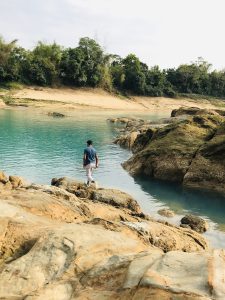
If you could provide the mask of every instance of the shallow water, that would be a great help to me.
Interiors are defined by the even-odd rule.
[[[112,187],[120,189],[130,193],[134,198],[138,200],[144,211],[158,218],[164,219],[157,214],[157,210],[163,207],[167,207],[175,210],[177,214],[171,221],[178,224],[181,216],[188,212],[191,212],[204,217],[210,222],[210,230],[205,234],[211,241],[213,246],[225,248],[225,199],[218,195],[206,192],[186,190],[179,185],[157,181],[152,181],[144,177],[133,178],[124,171],[120,164],[130,157],[131,153],[113,144],[112,141],[117,133],[114,125],[106,121],[107,117],[113,116],[113,114],[106,116],[105,113],[85,112],[80,112],[73,116],[60,119],[51,117],[25,109],[19,110],[0,110],[0,169],[10,174],[16,174],[25,178],[32,182],[49,184],[53,177],[61,177],[65,176],[79,179],[85,181],[85,175],[82,166],[82,159],[83,151],[87,139],[93,139],[100,158],[100,168],[95,171],[95,177],[101,186]],[[159,114],[153,114],[144,117],[148,119],[157,119],[164,116]]]

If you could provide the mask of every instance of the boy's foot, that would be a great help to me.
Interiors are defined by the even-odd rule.
[[[92,180],[91,183],[95,183],[95,180]]]
[[[86,184],[88,188],[90,185],[90,181],[86,181],[88,182]]]

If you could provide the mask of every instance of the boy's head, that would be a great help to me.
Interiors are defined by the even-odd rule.
[[[87,143],[88,146],[91,146],[93,144],[92,140],[88,140]]]

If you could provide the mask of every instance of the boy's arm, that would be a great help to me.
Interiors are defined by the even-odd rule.
[[[83,158],[83,167],[85,167],[86,155],[85,151],[84,153]]]
[[[96,168],[98,168],[99,160],[97,153],[95,156],[96,164]]]

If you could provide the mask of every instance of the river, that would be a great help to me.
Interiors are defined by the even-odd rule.
[[[24,108],[15,110],[0,110],[0,169],[9,174],[22,176],[32,182],[46,184],[50,184],[52,178],[65,176],[85,181],[85,175],[82,165],[83,150],[86,145],[86,140],[92,139],[99,155],[100,161],[100,167],[95,172],[95,178],[100,186],[117,188],[130,193],[139,203],[144,211],[159,219],[163,219],[178,224],[183,215],[190,212],[203,217],[209,221],[210,229],[205,234],[211,242],[211,246],[225,248],[225,199],[219,195],[206,192],[187,190],[176,184],[166,183],[159,181],[153,181],[147,178],[133,178],[121,167],[121,163],[131,157],[131,152],[111,143],[117,134],[115,125],[106,121],[107,117],[119,116],[119,113],[107,113],[79,111],[71,117],[59,118],[54,118],[39,112]],[[158,215],[157,210],[166,207],[172,209],[176,212],[176,216],[169,220]],[[143,117],[147,119],[156,120],[166,115],[160,114],[150,114]]]

